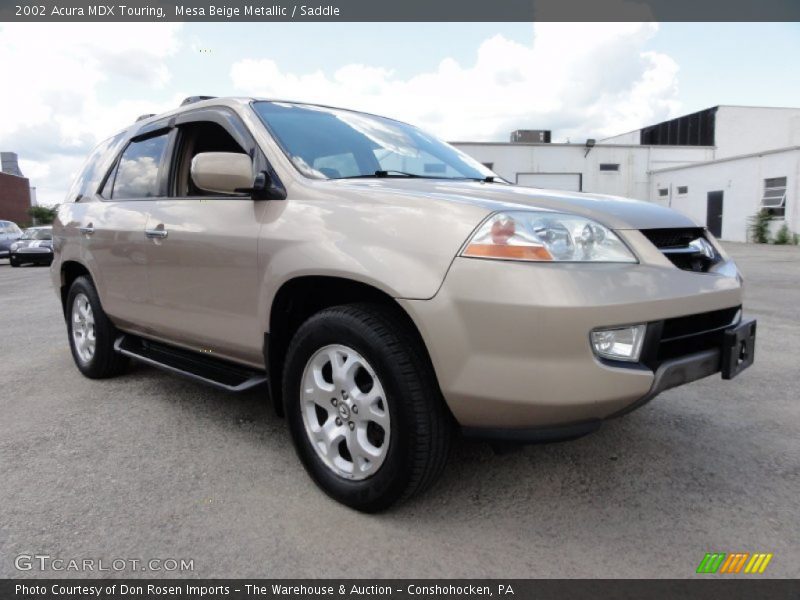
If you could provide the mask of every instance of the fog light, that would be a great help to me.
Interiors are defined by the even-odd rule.
[[[596,355],[606,359],[636,362],[640,356],[646,329],[646,324],[604,329],[598,329],[591,332],[591,344]]]

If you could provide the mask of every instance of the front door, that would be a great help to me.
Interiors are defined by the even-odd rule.
[[[717,238],[721,238],[722,234],[723,204],[723,191],[713,191],[707,193],[707,214],[706,225],[709,231]]]
[[[263,333],[258,324],[258,303],[260,279],[258,275],[258,240],[262,212],[268,203],[254,201],[249,198],[174,198],[153,203],[147,225],[149,238],[148,259],[150,289],[152,297],[151,316],[158,336],[219,357],[255,363],[262,362]]]
[[[224,118],[215,122],[202,120],[179,123],[169,184],[168,198],[152,203],[147,224],[149,281],[152,300],[151,313],[159,337],[220,358],[231,359],[258,365],[263,363],[263,327],[258,326],[260,281],[258,268],[258,241],[263,215],[269,202],[255,201],[245,194],[225,195],[208,193],[196,187],[190,176],[190,166],[193,157],[202,152],[246,152],[243,146],[225,126]]]

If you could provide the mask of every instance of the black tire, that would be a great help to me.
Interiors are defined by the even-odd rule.
[[[316,484],[332,498],[359,511],[377,512],[426,489],[438,478],[446,463],[452,430],[452,422],[441,395],[430,361],[419,337],[398,310],[371,304],[353,304],[326,309],[309,318],[298,330],[288,349],[283,380],[284,406],[294,444],[301,461]],[[384,390],[390,418],[391,432],[385,458],[375,473],[364,479],[354,481],[338,474],[325,464],[312,445],[304,425],[300,397],[301,380],[308,360],[320,349],[333,344],[345,345],[364,357],[372,367]]]
[[[9,260],[11,268],[12,267],[19,267],[20,265],[20,263],[14,257],[10,257]]]
[[[128,359],[114,350],[113,346],[116,338],[119,334],[103,310],[96,290],[90,278],[86,276],[82,276],[75,279],[69,290],[66,303],[66,315],[69,344],[75,364],[82,374],[89,378],[98,379],[113,377],[123,372],[128,364]],[[83,361],[77,350],[73,334],[73,324],[72,311],[75,300],[82,294],[87,298],[92,310],[94,321],[95,348],[92,358]]]

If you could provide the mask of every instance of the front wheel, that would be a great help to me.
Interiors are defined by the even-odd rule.
[[[128,363],[127,358],[114,350],[113,346],[117,331],[103,310],[97,293],[92,281],[87,276],[77,277],[70,287],[67,298],[66,309],[67,327],[70,347],[76,366],[87,377],[96,379],[112,377],[122,372]]]
[[[11,267],[15,267],[15,268],[20,266],[20,264],[15,257],[10,257],[9,259],[10,265]]]
[[[310,476],[331,497],[355,509],[370,512],[381,510],[428,487],[440,474],[446,461],[452,425],[424,348],[416,333],[396,311],[381,306],[364,304],[334,307],[317,313],[300,327],[288,350],[283,382],[285,408],[295,448]]]

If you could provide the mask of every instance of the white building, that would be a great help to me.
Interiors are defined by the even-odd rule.
[[[457,146],[508,180],[521,185],[620,195],[660,203],[685,213],[723,239],[737,241],[747,241],[747,219],[765,207],[774,215],[773,232],[785,222],[793,232],[800,232],[800,108],[772,108],[719,106],[592,143],[579,144],[455,142]]]

